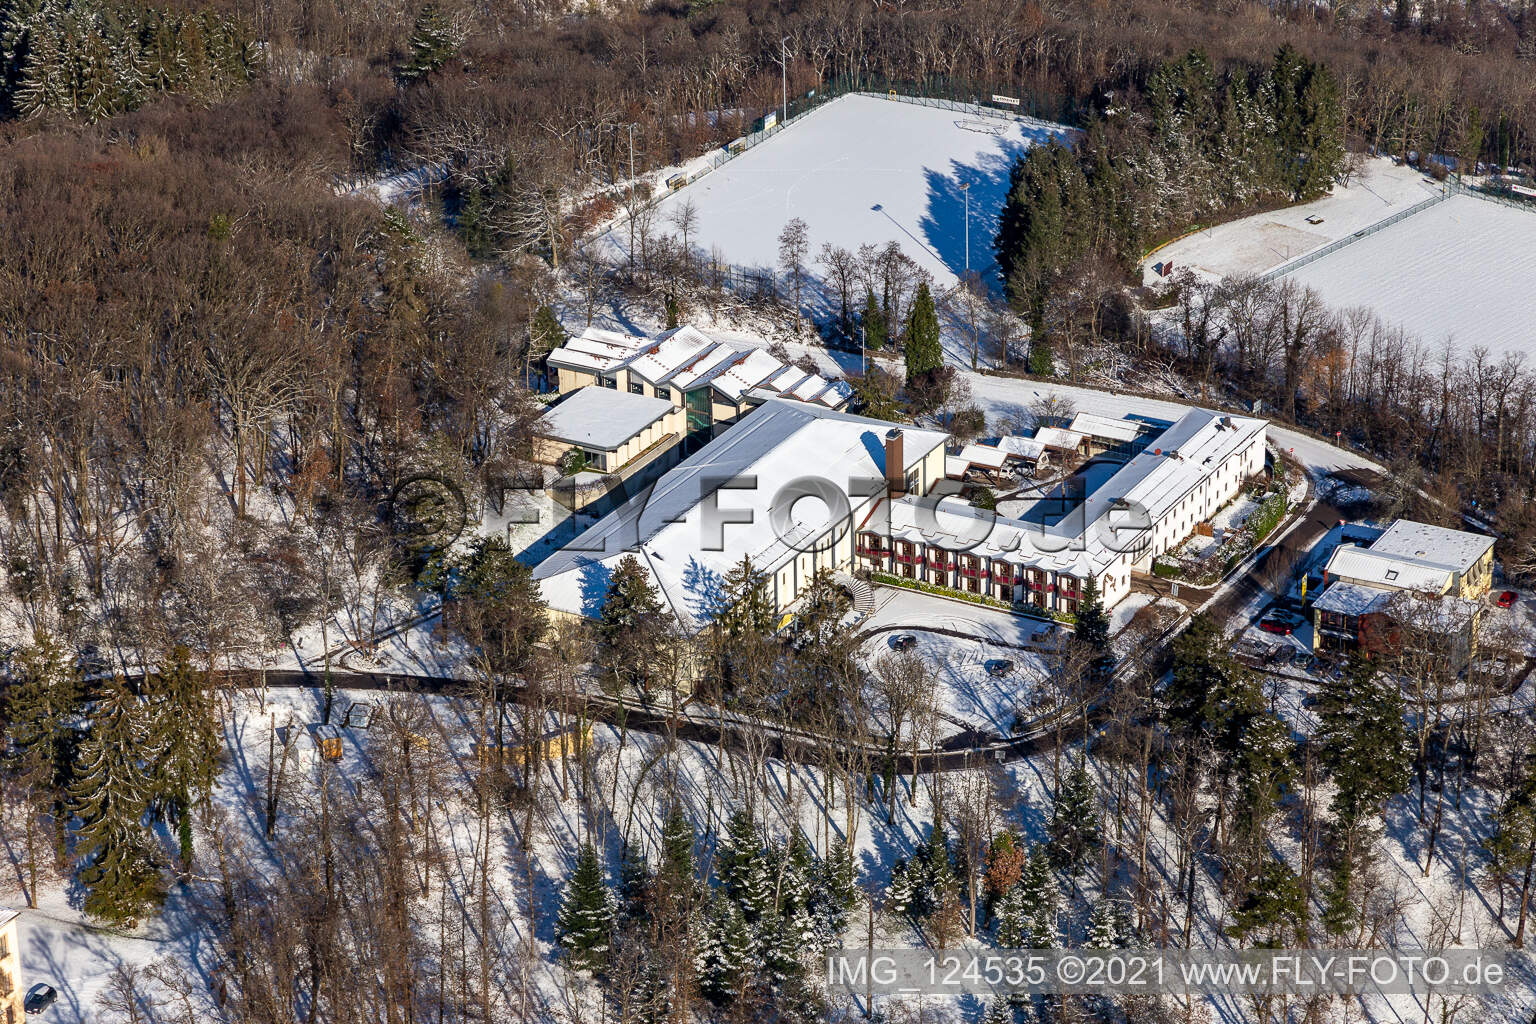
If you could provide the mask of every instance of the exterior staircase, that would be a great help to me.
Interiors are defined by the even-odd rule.
[[[875,609],[873,589],[869,582],[846,572],[834,573],[833,580],[852,596],[854,609],[861,618],[869,616]]]

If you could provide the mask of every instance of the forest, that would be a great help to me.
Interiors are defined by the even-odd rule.
[[[1060,720],[1026,793],[1008,771],[922,772],[906,745],[937,730],[925,666],[906,658],[859,664],[831,589],[790,646],[771,635],[748,565],[731,581],[740,611],[698,638],[679,637],[637,573],[621,575],[590,630],[546,621],[525,567],[494,541],[438,551],[398,529],[392,499],[401,483],[426,474],[493,508],[526,466],[541,405],[527,386],[542,356],[602,301],[678,313],[732,300],[679,247],[660,244],[636,265],[601,265],[578,245],[589,228],[634,200],[627,181],[729,140],[779,101],[841,79],[905,82],[915,91],[1006,91],[1086,132],[1076,149],[1040,148],[1019,166],[1003,249],[1016,309],[987,307],[999,338],[1016,312],[1032,323],[1027,369],[1079,381],[1124,363],[1167,370],[1202,399],[1264,400],[1271,415],[1352,441],[1393,465],[1396,508],[1444,519],[1467,498],[1495,519],[1507,572],[1536,577],[1536,380],[1517,362],[1443,357],[1401,331],[1276,284],[1181,282],[1172,301],[1180,331],[1154,335],[1124,289],[1126,264],[1185,226],[1315,195],[1365,147],[1524,165],[1536,158],[1536,17],[1526,3],[1086,3],[699,0],[599,7],[220,0],[195,5],[0,0],[0,547],[5,575],[4,826],[20,904],[69,890],[94,923],[121,930],[175,914],[207,944],[206,977],[157,964],[112,975],[94,1020],[156,1020],[381,1021],[617,1020],[836,1018],[808,983],[811,955],[834,941],[1099,945],[1320,940],[1381,944],[1408,920],[1449,941],[1464,905],[1405,896],[1397,867],[1452,873],[1494,894],[1488,941],[1523,943],[1536,845],[1536,795],[1526,718],[1499,705],[1504,676],[1461,684],[1441,659],[1406,649],[1392,673],[1413,682],[1406,698],[1358,663],[1319,693],[1316,728],[1295,736],[1259,680],[1226,655],[1217,624],[1197,619],[1162,663],[1126,673],[1102,722]],[[324,666],[323,720],[337,707],[331,652],[414,617],[418,600],[444,610],[432,643],[461,656],[467,677],[455,692],[380,696],[370,763],[299,787],[273,709],[246,674],[304,655]],[[623,726],[544,771],[501,751],[552,722],[578,730],[596,716],[576,679],[595,673],[603,692],[659,700],[685,660],[709,665],[702,703],[833,739],[774,759],[764,737],[717,749]],[[831,253],[816,268],[844,281],[838,318],[908,352],[911,379],[862,386],[865,411],[893,416],[951,406],[932,293],[893,252]],[[1190,1021],[1190,1007],[1047,1002],[987,1008],[993,1019]],[[1081,618],[1084,641],[1052,664],[1054,707],[1071,707],[1105,651]],[[358,192],[392,173],[426,168],[435,183],[412,216]],[[875,831],[889,839],[874,871],[853,850]]]

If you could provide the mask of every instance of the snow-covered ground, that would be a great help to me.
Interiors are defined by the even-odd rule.
[[[1509,353],[1536,359],[1536,323],[1530,315],[1532,294],[1536,294],[1536,213],[1468,196],[1455,196],[1315,261],[1287,276],[1317,291],[1335,309],[1359,306],[1372,308],[1388,323],[1399,325],[1433,348],[1448,342],[1463,357],[1480,346],[1497,358]]]
[[[691,246],[706,252],[717,249],[728,262],[741,267],[774,268],[779,265],[778,237],[786,222],[798,216],[808,224],[812,259],[825,242],[856,251],[861,244],[895,242],[943,287],[953,285],[965,267],[966,195],[961,186],[969,186],[970,266],[988,272],[994,265],[990,245],[1014,160],[1028,147],[1067,131],[1064,127],[927,107],[863,95],[848,95],[832,101],[771,138],[662,200],[654,211],[655,229],[676,234],[670,220],[681,205],[692,202],[699,222],[688,238]],[[621,227],[606,236],[620,252],[628,247],[628,232]]]
[[[914,627],[910,632],[918,640],[912,651],[928,668],[934,688],[934,698],[939,717],[937,731],[940,737],[954,735],[967,728],[1000,736],[1008,736],[1016,716],[1028,721],[1035,713],[1034,703],[1049,672],[1049,663],[1044,655],[1001,647],[978,640],[959,638]],[[866,664],[874,669],[881,657],[891,652],[891,640],[902,633],[880,633],[867,638],[861,647]]]
[[[1364,228],[1440,192],[1440,186],[1414,168],[1381,157],[1367,160],[1348,186],[1336,186],[1331,194],[1318,200],[1236,220],[1187,235],[1155,251],[1143,262],[1144,283],[1155,284],[1160,280],[1152,265],[1172,260],[1176,271],[1181,267],[1213,279],[1239,274],[1258,274]]]

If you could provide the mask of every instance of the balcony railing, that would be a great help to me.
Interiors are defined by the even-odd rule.
[[[952,570],[955,566],[954,561],[944,561],[940,559],[930,558],[927,561],[928,566],[933,569]]]
[[[970,578],[987,578],[988,572],[986,569],[977,567],[963,567],[960,571],[962,576]]]

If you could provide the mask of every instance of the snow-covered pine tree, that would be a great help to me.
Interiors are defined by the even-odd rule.
[[[694,957],[694,966],[700,989],[711,1002],[721,1006],[728,1005],[740,996],[749,977],[759,960],[757,936],[742,914],[739,906],[715,889],[711,894],[704,912],[694,916],[703,922],[698,930],[697,950]]]
[[[651,880],[651,873],[643,851],[626,843],[622,850],[619,874],[619,914],[627,921],[644,921],[648,915],[648,903]]]
[[[795,935],[803,946],[810,948],[818,945],[820,936],[815,904],[817,879],[819,868],[815,854],[802,830],[796,825],[785,847],[775,849],[775,857],[778,896],[776,914],[783,927]]]
[[[601,864],[593,844],[589,841],[583,845],[557,915],[557,924],[560,946],[573,966],[581,970],[601,970],[605,965],[610,951],[614,919],[613,898],[605,883]]]
[[[1032,934],[1026,910],[1024,887],[1021,882],[1009,888],[995,903],[993,913],[995,924],[995,940],[998,947],[1004,949],[1027,948]]]
[[[406,83],[416,82],[444,65],[459,48],[459,38],[450,21],[435,4],[428,4],[418,13],[409,42],[409,57],[398,71],[399,78]]]
[[[89,715],[89,730],[77,750],[75,775],[68,789],[70,805],[80,821],[76,849],[81,858],[80,881],[87,891],[84,907],[89,915],[120,924],[133,919],[162,898],[161,878],[153,857],[153,842],[142,823],[152,789],[142,759],[147,739],[143,704],[122,679],[108,681]]]
[[[32,643],[18,652],[11,668],[11,685],[6,689],[5,706],[6,731],[16,758],[18,775],[43,791],[55,789],[67,783],[74,739],[72,720],[78,711],[81,698],[81,682],[78,670],[67,653],[48,633],[39,632]]]
[[[1013,1008],[1007,998],[999,997],[990,1001],[982,1019],[982,1024],[1013,1024],[1015,1018]]]
[[[1108,897],[1102,897],[1094,902],[1090,915],[1087,934],[1084,945],[1087,949],[1106,950],[1120,948],[1124,943],[1124,936],[1119,932],[1120,922],[1119,916],[1113,905],[1114,901]]]
[[[1036,846],[1032,850],[1020,884],[1024,910],[1028,924],[1029,940],[1027,944],[1030,948],[1055,948],[1057,944],[1056,918],[1058,891],[1051,870],[1049,852],[1044,846]]]
[[[885,892],[884,908],[893,915],[904,917],[913,915],[917,897],[917,880],[914,876],[918,873],[913,866],[913,861],[901,861],[896,864],[892,871],[890,882]]]
[[[773,911],[773,890],[764,849],[757,829],[750,816],[744,810],[736,810],[728,820],[726,834],[717,852],[716,871],[727,896],[738,906],[749,923],[760,921]]]
[[[855,883],[853,860],[846,842],[839,836],[832,843],[818,867],[814,896],[814,902],[817,925],[824,944],[840,943],[847,926],[849,913],[857,902],[858,890]]]
[[[1053,860],[1057,866],[1076,872],[1085,863],[1089,854],[1099,840],[1099,811],[1096,790],[1083,762],[1079,758],[1068,771],[1058,792],[1049,826],[1050,848]]]
[[[692,890],[695,883],[693,858],[694,854],[695,835],[691,823],[683,811],[680,801],[673,800],[669,804],[664,816],[661,837],[661,857],[655,878],[658,885],[670,894],[678,895]]]

